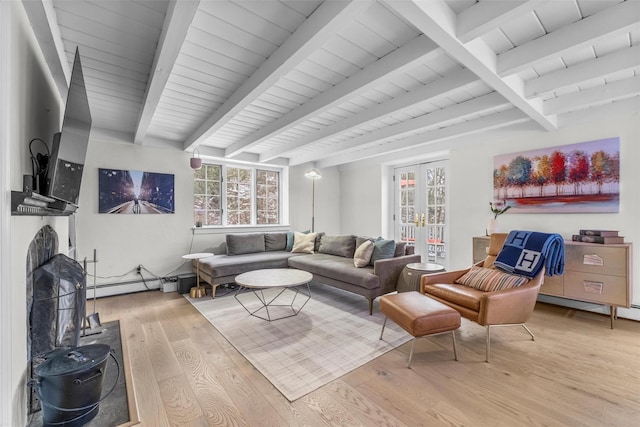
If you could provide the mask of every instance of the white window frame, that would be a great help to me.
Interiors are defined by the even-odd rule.
[[[193,227],[204,232],[224,229],[225,233],[231,229],[238,229],[248,231],[247,229],[271,229],[276,228],[289,229],[289,197],[288,193],[289,183],[289,174],[288,167],[283,167],[263,164],[223,161],[213,160],[203,160],[203,168],[207,165],[216,165],[221,167],[221,176],[223,177],[222,186],[221,202],[222,208],[222,224],[218,225],[202,225],[202,227]],[[228,167],[251,169],[252,180],[251,193],[251,224],[227,224],[227,215],[226,174]],[[257,224],[256,179],[256,169],[279,172],[279,224]],[[192,209],[196,209],[194,205]]]

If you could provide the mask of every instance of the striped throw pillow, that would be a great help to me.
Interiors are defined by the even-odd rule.
[[[502,290],[517,287],[527,282],[529,280],[522,276],[515,275],[506,273],[493,268],[487,268],[472,266],[469,271],[455,281],[456,283],[465,285],[482,291],[489,292]]]

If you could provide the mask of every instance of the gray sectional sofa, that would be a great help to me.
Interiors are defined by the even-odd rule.
[[[234,283],[236,275],[253,270],[273,268],[295,268],[312,273],[314,281],[364,296],[368,300],[370,315],[373,310],[373,301],[379,296],[395,291],[397,278],[407,264],[421,261],[420,256],[412,254],[413,247],[408,247],[403,243],[396,243],[392,252],[385,255],[374,251],[372,264],[355,268],[353,256],[356,249],[364,240],[375,240],[366,237],[346,236],[330,236],[317,232],[313,254],[291,252],[293,232],[266,233],[226,234],[226,242],[214,250],[215,256],[199,259],[199,270],[200,280],[212,286],[214,292],[218,285]],[[194,260],[193,268],[196,272]]]

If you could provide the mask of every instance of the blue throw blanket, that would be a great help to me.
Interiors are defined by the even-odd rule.
[[[515,230],[510,232],[506,239],[503,247],[501,251],[498,255],[494,264],[498,268],[506,272],[525,276],[531,278],[535,276],[540,270],[544,266],[546,270],[545,274],[550,276],[563,274],[564,268],[564,241],[561,235],[519,230]]]

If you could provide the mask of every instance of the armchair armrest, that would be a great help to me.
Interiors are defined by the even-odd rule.
[[[381,294],[392,292],[396,290],[397,280],[400,274],[406,265],[410,263],[421,263],[421,255],[406,255],[392,258],[376,260],[374,263],[374,274],[379,276],[380,286],[383,291]]]

